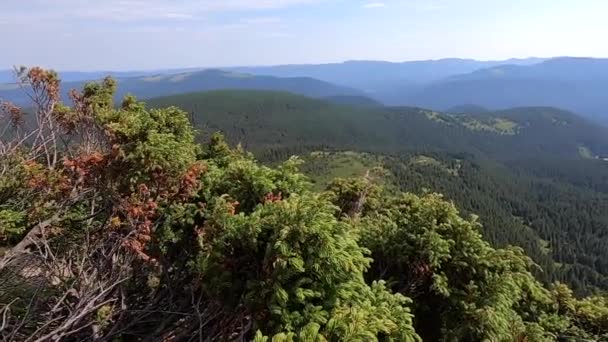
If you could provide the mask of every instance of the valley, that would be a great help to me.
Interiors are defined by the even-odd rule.
[[[151,99],[148,104],[154,107],[177,106],[188,112],[203,142],[215,131],[221,131],[230,143],[254,152],[258,158],[271,164],[285,160],[292,155],[299,155],[306,163],[301,167],[315,183],[315,188],[322,189],[335,177],[361,176],[378,167],[385,170],[381,183],[401,191],[442,193],[465,213],[480,215],[484,237],[497,246],[516,245],[522,247],[543,268],[537,275],[548,283],[556,281],[567,282],[582,294],[608,288],[608,266],[604,262],[608,257],[601,246],[607,243],[608,211],[608,163],[588,158],[580,152],[581,146],[593,156],[608,152],[608,130],[597,126],[574,114],[554,108],[538,107],[517,108],[501,111],[470,114],[449,114],[417,108],[389,107],[374,107],[338,104],[286,93],[242,91],[217,91]]]

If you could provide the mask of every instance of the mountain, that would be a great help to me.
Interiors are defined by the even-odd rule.
[[[340,95],[360,95],[359,91],[350,88],[339,86],[307,77],[297,77],[283,78],[268,76],[257,76],[249,74],[211,69],[197,72],[166,75],[162,75],[131,79],[125,79],[120,81],[122,93],[131,93],[145,97],[163,96],[190,92],[223,89],[256,89],[285,91],[313,97],[322,97]]]
[[[530,65],[523,65],[509,64],[481,69],[468,74],[460,75],[450,77],[451,80],[470,80],[494,78],[494,79],[513,80],[541,79],[550,80],[588,80],[599,79],[604,80],[608,79],[608,59],[568,57],[561,57],[547,60],[541,63]]]
[[[539,58],[511,59],[500,61],[478,61],[470,59],[447,58],[438,60],[414,61],[398,63],[379,61],[349,61],[342,63],[291,65],[228,67],[218,69],[237,71],[237,72],[280,77],[307,77],[319,79],[328,82],[363,88],[367,87],[371,84],[393,80],[429,81],[444,78],[452,75],[461,74],[488,67],[505,64],[526,65],[537,63],[544,60]],[[127,78],[195,72],[207,69],[199,66],[198,68],[183,68],[148,70],[116,71],[109,70],[87,71],[59,71],[63,82],[72,82],[97,80],[110,75],[115,78]],[[13,83],[15,79],[14,70],[0,70],[0,83]]]
[[[550,106],[563,108],[606,123],[608,122],[608,97],[605,92],[608,87],[608,59],[576,58],[557,58],[532,65],[505,65],[482,69],[466,74],[451,77],[433,83],[413,92],[407,88],[402,89],[404,103],[441,110],[468,103],[494,109],[522,106]]]
[[[207,131],[222,130],[231,142],[244,144],[246,148],[255,149],[279,147],[327,146],[340,149],[366,150],[386,153],[419,150],[461,152],[465,151],[492,159],[505,160],[539,156],[578,159],[591,156],[591,158],[608,156],[608,130],[589,122],[570,112],[548,107],[527,107],[495,112],[449,114],[413,107],[389,107],[344,105],[282,92],[238,90],[228,90],[186,94],[150,99],[148,103],[156,107],[175,105],[189,112],[197,124],[205,123]],[[582,150],[590,152],[582,156]]]
[[[353,107],[285,92],[279,92],[244,90],[221,90],[208,92],[185,94],[149,99],[147,104],[154,107],[176,106],[189,112],[196,127],[206,133],[222,130],[231,143],[241,143],[245,147],[256,152],[264,151],[269,148],[317,148],[324,145],[333,147],[380,146],[387,149],[394,145],[392,132],[384,132],[387,121],[381,113],[386,113],[386,109],[374,107]]]
[[[307,77],[297,77],[283,78],[268,76],[262,76],[211,69],[208,70],[175,74],[160,74],[151,76],[124,78],[119,80],[119,87],[115,98],[120,99],[127,94],[133,94],[140,98],[147,98],[192,92],[222,89],[256,89],[285,91],[312,97],[347,96],[358,96],[362,94],[360,91]],[[23,103],[27,101],[25,94],[13,84],[0,85],[0,97],[17,103]],[[81,89],[84,82],[65,82],[62,89]],[[67,99],[67,92],[63,95]]]
[[[64,82],[73,82],[93,80],[97,80],[107,76],[111,76],[115,78],[141,77],[145,76],[161,74],[170,74],[199,71],[203,68],[180,68],[178,69],[143,70],[141,71],[59,71],[61,78]],[[0,83],[11,83],[15,81],[15,72],[12,70],[0,70]]]
[[[483,68],[506,64],[527,65],[537,63],[543,60],[538,58],[518,59],[512,59],[504,61],[480,61],[469,59],[448,58],[448,59],[413,61],[396,63],[381,61],[349,61],[341,63],[289,65],[250,67],[243,67],[229,68],[231,70],[259,75],[269,75],[279,77],[311,77],[333,83],[340,84],[360,89],[370,93],[378,93],[378,87],[386,88],[390,84],[407,82],[415,84],[424,83],[445,78],[450,76],[474,71]]]

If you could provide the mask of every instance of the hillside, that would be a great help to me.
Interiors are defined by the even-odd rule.
[[[468,103],[495,109],[523,106],[549,106],[563,108],[600,121],[607,122],[606,108],[608,108],[608,100],[605,90],[608,86],[608,59],[574,58],[559,58],[528,66],[516,65],[500,66],[478,70],[471,73],[451,77],[428,85],[417,91],[406,88],[402,90],[406,103],[433,108],[440,110]]]
[[[187,94],[151,99],[147,103],[154,107],[177,106],[190,113],[195,126],[209,133],[219,130],[223,132],[231,143],[241,143],[245,147],[259,152],[270,148],[281,148],[330,146],[334,147],[359,146],[371,147],[379,144],[388,148],[394,145],[394,137],[369,129],[369,127],[384,127],[386,120],[381,114],[385,111],[380,108],[356,108],[340,105],[289,93],[245,90],[227,90]]]
[[[608,288],[608,255],[602,246],[608,242],[604,234],[608,228],[608,181],[605,177],[608,163],[600,161],[587,161],[573,164],[571,160],[521,160],[503,164],[489,160],[481,160],[466,154],[432,153],[411,153],[400,156],[387,156],[347,151],[343,152],[315,152],[303,155],[305,162],[302,170],[313,179],[316,188],[322,189],[336,177],[364,176],[370,170],[381,168],[382,179],[389,186],[393,186],[401,191],[410,191],[415,193],[438,192],[453,202],[465,214],[479,214],[484,238],[497,246],[515,245],[522,247],[541,267],[534,272],[542,280],[549,283],[556,281],[568,283],[578,292],[583,293]],[[587,181],[582,184],[573,180]]]
[[[551,108],[522,108],[499,112],[451,115],[418,108],[400,107],[373,107],[336,104],[286,93],[258,91],[216,91],[204,93],[196,93],[151,99],[148,104],[159,107],[175,105],[191,113],[195,124],[203,125],[206,131],[222,130],[229,140],[254,149],[274,147],[289,148],[296,146],[327,146],[335,148],[399,153],[405,151],[419,150],[460,152],[464,151],[495,159],[533,158],[541,155],[545,157],[578,158],[581,148],[588,149],[593,157],[608,155],[608,136],[605,129],[598,127],[571,113]]]
[[[608,80],[608,59],[567,57],[559,57],[550,59],[536,64],[526,65],[508,64],[486,68],[482,68],[471,73],[452,76],[450,79],[455,80],[465,80],[486,79],[490,78],[506,80],[513,80],[517,79],[521,80],[534,79],[557,80],[590,80],[595,79],[604,80]]]
[[[364,106],[379,107],[384,106],[379,102],[370,97],[364,96],[357,96],[339,95],[332,96],[321,98],[324,100],[332,103],[345,105],[356,106]]]

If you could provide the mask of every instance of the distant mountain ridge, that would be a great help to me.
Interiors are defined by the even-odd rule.
[[[444,110],[464,105],[474,105],[494,110],[513,107],[538,106],[558,107],[573,111],[592,119],[608,124],[608,59],[579,57],[557,57],[548,59],[536,58],[496,61],[480,61],[465,59],[449,59],[396,63],[369,61],[354,61],[341,63],[312,65],[290,65],[266,67],[245,67],[232,69],[257,74],[266,74],[278,76],[306,75],[337,84],[343,84],[363,90],[368,96],[387,105],[405,105]]]
[[[246,66],[242,67],[196,68],[163,69],[155,70],[111,71],[59,71],[61,77],[64,82],[80,82],[100,79],[106,76],[111,76],[115,78],[130,78],[198,72],[218,69],[235,72],[252,74],[260,76],[271,76],[283,78],[302,77],[314,78],[323,81],[363,90],[373,93],[376,86],[385,84],[389,82],[401,82],[405,81],[417,83],[437,80],[453,75],[462,74],[483,68],[506,64],[525,65],[537,63],[544,60],[540,58],[510,59],[502,61],[479,61],[471,59],[445,58],[446,59],[398,62],[355,60],[338,63],[316,64],[300,64],[269,66]],[[0,83],[11,83],[15,81],[14,70],[0,70]]]
[[[362,92],[355,89],[337,85],[307,77],[280,78],[271,76],[259,76],[215,69],[208,69],[201,71],[187,72],[175,74],[161,74],[136,77],[120,78],[116,98],[120,99],[127,94],[133,94],[142,99],[154,97],[194,92],[227,89],[243,89],[284,91],[311,97],[350,96],[362,96]],[[0,85],[0,97],[17,103],[27,103],[27,98],[21,89],[13,85]],[[62,89],[81,89],[84,82],[65,82]],[[67,101],[67,91],[63,96]]]
[[[109,70],[105,71],[59,71],[61,78],[64,82],[72,82],[93,80],[97,80],[107,76],[111,76],[116,78],[139,77],[157,74],[171,74],[196,71],[202,70],[204,68],[177,68],[175,69],[143,70],[125,71],[113,71]],[[15,81],[15,72],[12,70],[0,70],[0,83],[11,83]]]
[[[466,74],[453,76],[446,79],[428,84],[416,90],[403,88],[402,102],[410,104],[441,110],[464,104],[473,104],[491,109],[497,109],[521,106],[549,106],[562,108],[608,124],[608,59],[568,58],[551,59],[537,64],[524,66],[518,65],[505,65],[482,69]]]
[[[538,63],[545,60],[540,58],[512,59],[501,61],[480,61],[471,59],[445,58],[446,59],[397,62],[353,60],[340,63],[314,64],[301,64],[254,67],[250,66],[230,68],[228,70],[280,77],[308,76],[329,82],[357,88],[367,91],[372,91],[377,86],[386,82],[405,81],[416,83],[433,81],[454,75],[466,73],[483,68],[506,64],[527,65]]]
[[[223,89],[251,89],[285,91],[317,98],[334,97],[335,102],[357,103],[362,101],[372,105],[378,103],[390,106],[414,106],[443,111],[464,106],[475,106],[495,110],[513,107],[544,106],[561,108],[578,113],[599,122],[608,124],[608,59],[573,57],[509,59],[502,61],[482,61],[455,58],[397,63],[378,61],[349,61],[341,63],[237,67],[214,69],[177,71],[109,73],[120,80],[118,98],[130,92],[141,98],[147,98],[193,92]],[[88,77],[101,78],[106,73],[94,72],[90,73],[65,73],[60,75],[66,83],[64,89],[80,88],[84,82],[70,80]],[[0,82],[0,97],[20,103],[27,100],[14,84]]]
[[[547,60],[540,63],[528,65],[506,64],[477,70],[471,73],[452,76],[448,80],[464,80],[490,78],[501,79],[552,79],[579,80],[602,79],[608,79],[608,59],[601,59],[577,57],[561,57]]]

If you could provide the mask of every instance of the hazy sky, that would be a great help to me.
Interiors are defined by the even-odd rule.
[[[587,56],[608,57],[607,35],[608,31],[608,0],[287,0],[0,0],[0,70],[16,65],[39,65],[65,70],[122,69],[145,69],[196,66],[216,66],[327,62],[357,59],[371,59],[397,61],[459,57],[482,59],[503,59],[511,57]]]

